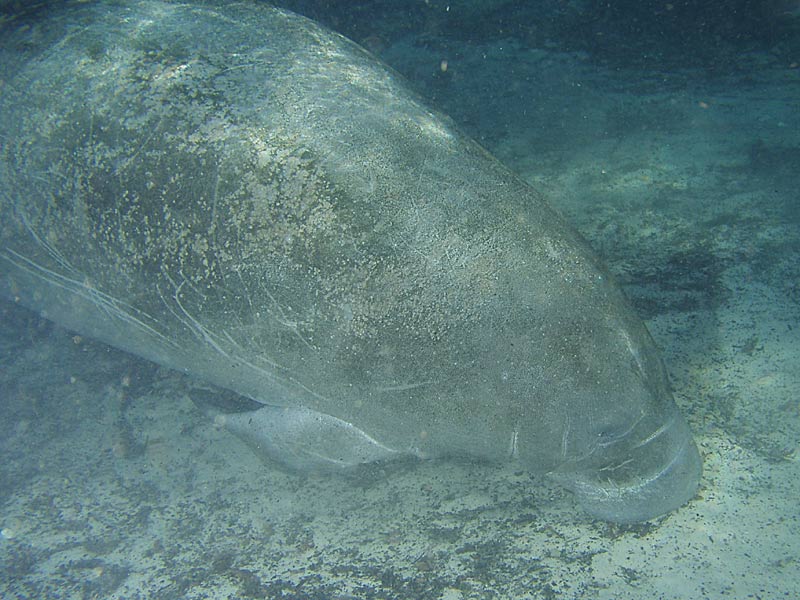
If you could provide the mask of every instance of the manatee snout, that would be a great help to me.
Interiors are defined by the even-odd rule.
[[[596,454],[569,469],[554,471],[549,475],[574,492],[585,510],[597,518],[623,524],[644,521],[665,514],[687,503],[696,493],[702,472],[702,462],[690,430],[684,420],[678,414],[657,429],[641,431],[639,427],[623,438],[602,446]]]

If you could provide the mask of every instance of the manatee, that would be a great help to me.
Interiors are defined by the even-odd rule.
[[[401,78],[357,45],[303,17],[256,3],[61,1],[6,19],[0,26],[0,288],[5,296],[68,328],[235,394],[250,404],[245,412],[218,415],[222,422],[267,455],[298,469],[341,468],[402,457],[459,458],[512,463],[561,482],[594,517],[619,522],[636,522],[667,513],[693,498],[701,472],[701,461],[688,426],[676,408],[661,360],[647,329],[580,236],[534,190],[412,93]]]

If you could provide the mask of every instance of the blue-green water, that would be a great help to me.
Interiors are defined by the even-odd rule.
[[[616,3],[613,10],[592,2],[432,2],[420,3],[365,2],[334,7],[312,2],[292,4],[353,38],[410,79],[410,85],[548,197],[585,236],[624,286],[663,352],[678,403],[694,430],[706,466],[701,489],[691,504],[654,522],[624,528],[595,521],[580,511],[569,494],[530,475],[488,465],[428,463],[377,470],[360,479],[294,476],[258,461],[241,442],[219,430],[188,400],[186,378],[61,329],[13,304],[0,304],[0,530],[0,596],[15,598],[693,598],[798,597],[800,462],[800,198],[800,18],[793,2],[693,4]]]

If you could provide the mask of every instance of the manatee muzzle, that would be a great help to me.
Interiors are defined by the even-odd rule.
[[[680,416],[676,415],[665,426],[627,447],[625,454],[616,460],[608,462],[605,466],[566,471],[559,470],[549,474],[575,494],[584,509],[597,518],[623,524],[640,522],[657,517],[680,507],[694,497],[702,472],[702,462],[688,426]]]

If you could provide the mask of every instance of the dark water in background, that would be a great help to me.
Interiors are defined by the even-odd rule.
[[[2,457],[0,469],[0,595],[6,597],[487,598],[566,598],[799,597],[800,526],[798,522],[800,410],[800,1],[714,2],[485,1],[343,2],[300,0],[278,4],[316,19],[360,43],[405,76],[422,96],[535,186],[576,225],[619,278],[664,351],[679,404],[693,426],[706,462],[705,482],[695,503],[660,523],[624,528],[588,522],[554,490],[530,492],[528,479],[459,464],[445,473],[431,465],[356,489],[346,483],[297,480],[241,458],[236,448],[215,454],[206,447],[226,444],[181,397],[185,386],[180,377],[54,327],[21,308],[0,304]],[[21,2],[4,2],[1,10],[13,11]],[[200,462],[212,472],[194,472]]]

